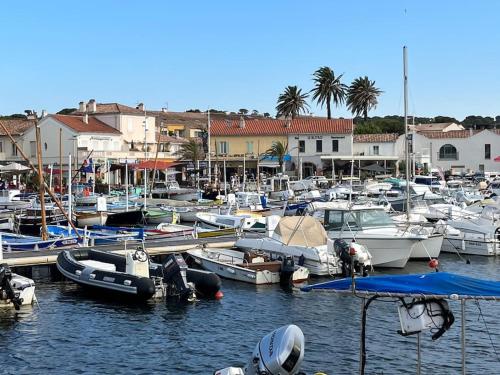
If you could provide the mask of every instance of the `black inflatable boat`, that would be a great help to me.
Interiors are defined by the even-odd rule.
[[[170,254],[163,264],[154,263],[150,262],[148,254],[142,249],[127,252],[125,256],[93,249],[74,249],[61,251],[57,259],[57,268],[65,277],[84,287],[112,296],[129,298],[133,300],[147,300],[151,298],[170,297],[176,297],[182,300],[190,301],[197,297],[218,298],[221,294],[220,290],[221,282],[218,276],[212,273],[188,268],[181,255],[177,254]]]

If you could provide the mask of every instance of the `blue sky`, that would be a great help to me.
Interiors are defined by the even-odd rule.
[[[402,45],[409,45],[410,113],[419,116],[451,115],[461,119],[469,114],[500,115],[500,28],[498,24],[500,1],[471,1],[397,1],[296,1],[292,0],[212,1],[165,1],[87,0],[83,2],[33,0],[3,3],[0,13],[0,114],[11,114],[29,108],[54,112],[66,107],[75,107],[79,101],[94,98],[99,102],[120,102],[131,106],[143,101],[148,108],[168,107],[171,111],[183,111],[190,108],[236,110],[242,108],[275,114],[276,98],[287,85],[297,85],[305,90],[312,89],[311,75],[317,67],[328,65],[337,73],[344,73],[345,84],[362,75],[368,75],[384,92],[373,115],[401,114],[403,110],[402,89]],[[346,108],[334,109],[334,116],[349,116]],[[310,110],[316,115],[325,115],[325,110],[312,105]]]

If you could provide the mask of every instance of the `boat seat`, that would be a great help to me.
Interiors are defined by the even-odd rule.
[[[271,272],[280,272],[281,268],[281,262],[279,261],[269,261],[271,262],[253,263],[244,263],[236,264],[236,266],[256,271],[262,271],[267,270]]]
[[[83,260],[79,262],[84,265],[98,270],[102,270],[107,271],[116,272],[116,267],[114,264],[108,263],[92,260]]]

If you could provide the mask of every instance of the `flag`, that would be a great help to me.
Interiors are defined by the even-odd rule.
[[[94,171],[93,161],[92,158],[89,158],[88,161],[85,159],[82,166],[80,170],[82,172],[89,173],[93,173]]]

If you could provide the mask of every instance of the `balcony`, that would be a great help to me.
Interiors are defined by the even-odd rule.
[[[156,156],[156,151],[151,151],[146,153],[143,151],[94,151],[90,156],[91,158],[96,159],[122,159],[133,160],[154,159]],[[157,159],[177,159],[177,155],[172,152],[158,152]],[[78,157],[80,161],[87,158],[91,151],[87,151],[79,150]]]

